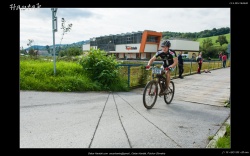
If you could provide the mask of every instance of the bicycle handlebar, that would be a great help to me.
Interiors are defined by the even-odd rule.
[[[148,70],[152,69],[152,66],[145,66],[145,69]],[[167,67],[163,69],[167,71],[173,69],[170,67],[171,68]]]

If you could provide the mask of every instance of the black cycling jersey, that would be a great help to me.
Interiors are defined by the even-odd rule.
[[[173,64],[174,60],[173,62],[173,58],[177,57],[175,52],[174,51],[169,49],[170,50],[166,53],[165,53],[162,51],[158,51],[155,55],[156,59],[157,57],[161,57],[161,58],[163,62],[163,67],[165,68]]]

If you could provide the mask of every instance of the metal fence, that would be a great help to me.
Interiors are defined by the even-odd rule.
[[[143,86],[150,80],[152,79],[152,77],[151,70],[148,71],[144,69],[147,64],[120,64],[119,66],[118,64],[119,72],[123,78],[124,77],[126,80],[129,88],[133,88]],[[185,76],[195,74],[197,73],[198,65],[198,63],[194,61],[184,61],[184,71],[182,75]],[[203,61],[201,69],[201,73],[202,72],[206,69],[211,71],[212,70],[223,68],[223,64],[222,61]],[[177,78],[179,76],[179,72],[178,65],[172,73],[171,71],[171,79]],[[162,64],[162,62],[161,61],[157,61],[152,64],[152,66],[156,66],[160,67]],[[230,65],[230,61],[227,61],[226,63],[226,67],[229,67]]]

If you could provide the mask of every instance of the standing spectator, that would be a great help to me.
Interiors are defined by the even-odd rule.
[[[202,52],[200,52],[197,59],[198,66],[198,70],[197,73],[200,74],[201,74],[201,69],[203,60],[202,56]]]
[[[222,61],[222,52],[220,52],[219,55],[219,60]]]
[[[224,52],[224,55],[222,57],[223,64],[223,68],[227,67],[226,66],[227,56]]]
[[[179,78],[183,79],[183,76],[182,75],[184,71],[183,64],[182,52],[183,53],[181,50],[178,56],[178,62],[179,74]]]

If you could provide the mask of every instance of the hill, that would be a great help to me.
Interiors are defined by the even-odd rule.
[[[198,41],[200,44],[201,46],[203,41],[204,40],[208,38],[211,38],[212,40],[213,46],[220,46],[219,42],[216,43],[216,39],[217,40],[219,35],[215,36],[214,36],[202,38],[199,38],[195,41]],[[230,33],[222,35],[227,37],[226,38],[229,44],[230,42]],[[222,46],[226,46],[228,45],[224,45]]]

